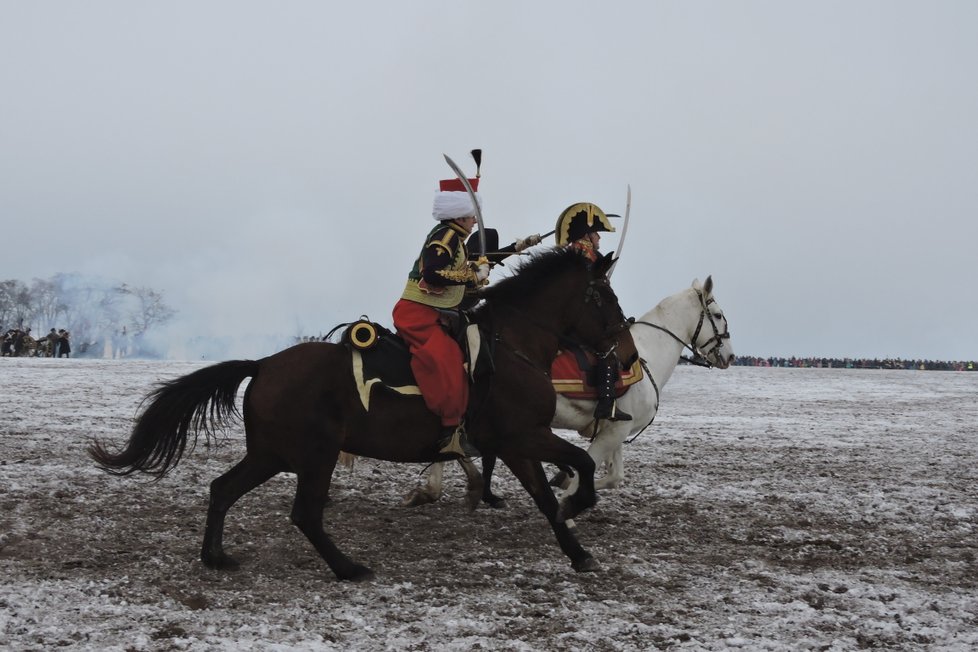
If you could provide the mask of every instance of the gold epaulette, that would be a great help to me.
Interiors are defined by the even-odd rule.
[[[431,239],[426,246],[433,246],[441,248],[451,257],[454,253],[453,240],[458,237],[458,233],[450,227],[440,239]]]

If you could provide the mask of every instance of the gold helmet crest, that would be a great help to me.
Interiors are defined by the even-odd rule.
[[[559,216],[556,224],[555,235],[557,246],[564,246],[579,239],[592,232],[614,232],[615,230],[604,211],[595,204],[587,202],[580,202],[572,205],[565,209]]]

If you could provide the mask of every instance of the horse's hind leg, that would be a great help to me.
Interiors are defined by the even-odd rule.
[[[541,463],[522,458],[501,457],[533,498],[538,507],[548,520],[556,536],[561,549],[572,560],[572,567],[579,572],[599,570],[599,564],[580,544],[575,536],[564,522],[558,522],[558,502],[549,486]]]
[[[458,461],[466,476],[467,480],[466,503],[471,511],[476,509],[482,496],[484,486],[483,477],[474,463],[469,458],[463,458]]]
[[[335,456],[329,463],[311,464],[297,472],[297,489],[291,516],[292,521],[309,540],[327,563],[338,579],[356,581],[371,579],[374,573],[367,567],[353,562],[338,549],[323,529],[323,511],[328,494],[335,461]]]
[[[506,500],[494,494],[491,489],[491,482],[496,462],[496,456],[492,454],[484,454],[482,458],[483,470],[483,491],[482,500],[493,508],[502,508],[506,506]]]
[[[438,462],[434,462],[427,470],[427,478],[426,483],[422,486],[415,487],[412,491],[408,493],[402,501],[401,505],[407,507],[413,507],[433,503],[438,501],[442,494],[443,488],[443,471],[444,463]]]
[[[263,483],[282,470],[277,462],[265,458],[259,459],[250,454],[246,454],[245,458],[226,473],[214,480],[210,486],[210,498],[201,556],[202,562],[208,567],[218,569],[232,569],[237,567],[238,563],[223,551],[223,532],[226,513],[241,496]]]

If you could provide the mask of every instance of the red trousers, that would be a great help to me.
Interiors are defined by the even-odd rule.
[[[393,322],[398,334],[406,341],[412,354],[411,367],[427,408],[440,417],[443,426],[454,426],[459,424],[464,416],[468,401],[469,387],[464,368],[462,353],[458,345],[440,326],[437,309],[410,300],[400,299],[393,309]]]

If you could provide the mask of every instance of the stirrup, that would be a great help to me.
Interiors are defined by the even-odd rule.
[[[440,454],[458,455],[460,458],[465,456],[460,442],[461,436],[457,428],[450,436],[444,439],[440,443],[445,442],[439,450]]]
[[[439,450],[439,454],[454,455],[463,458],[478,457],[481,453],[470,443],[463,427],[460,425],[452,432],[450,436],[444,438],[438,443],[442,444]]]
[[[616,400],[612,400],[610,406],[602,405],[600,400],[595,410],[594,416],[596,420],[619,421],[632,421],[632,416],[626,412],[618,408]]]
[[[625,411],[621,410],[617,407],[617,400],[613,406],[611,416],[607,419],[610,421],[632,421],[632,416]]]

